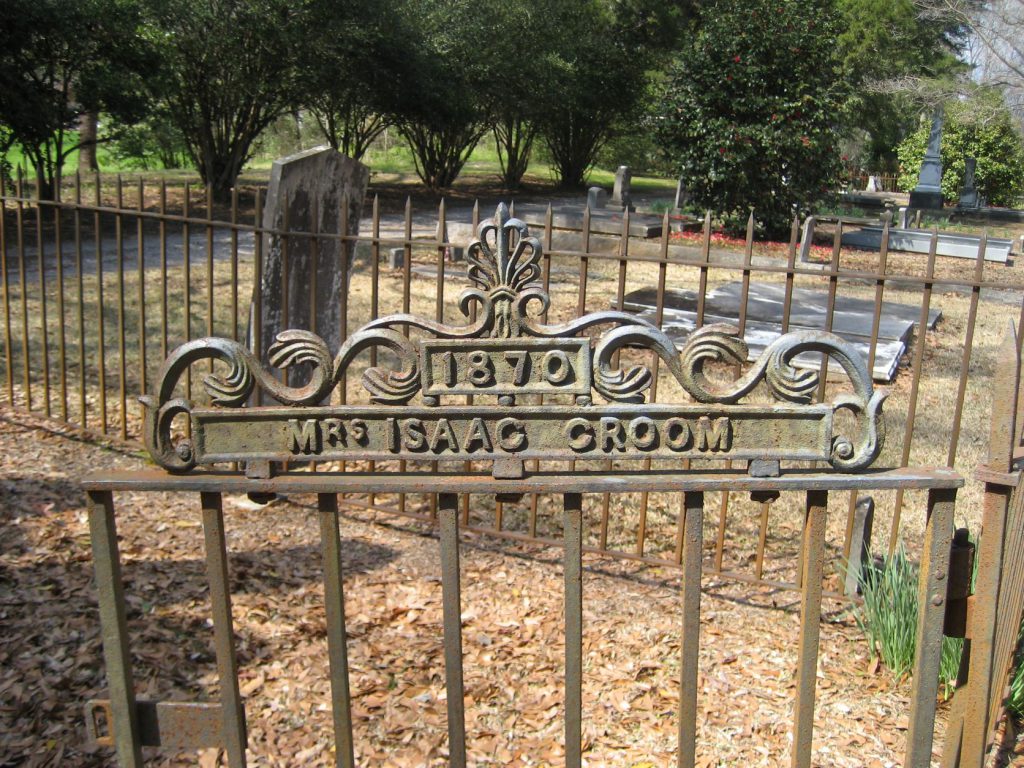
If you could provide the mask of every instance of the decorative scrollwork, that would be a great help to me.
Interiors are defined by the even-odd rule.
[[[173,420],[193,413],[193,403],[174,395],[182,378],[196,361],[212,359],[227,363],[227,372],[207,374],[202,383],[212,405],[225,408],[242,408],[257,388],[280,404],[296,406],[323,404],[359,355],[372,348],[386,353],[362,373],[362,385],[374,404],[404,406],[424,391],[424,379],[434,377],[425,346],[409,335],[410,329],[435,340],[449,341],[444,379],[457,376],[454,350],[466,350],[478,385],[496,382],[484,353],[462,345],[479,338],[499,347],[521,337],[525,342],[503,359],[515,361],[514,385],[523,386],[528,350],[540,349],[551,366],[539,375],[556,382],[580,381],[575,400],[580,407],[592,404],[591,387],[610,403],[643,403],[655,376],[648,363],[619,364],[634,349],[651,350],[688,395],[701,404],[736,404],[762,383],[775,399],[791,403],[810,403],[821,386],[819,373],[793,364],[798,354],[818,353],[836,360],[849,377],[853,391],[833,399],[831,411],[851,411],[857,424],[856,436],[834,435],[830,460],[837,469],[854,470],[867,466],[879,455],[884,435],[881,408],[886,394],[874,391],[869,373],[855,350],[837,336],[822,332],[795,332],[778,337],[742,375],[731,373],[745,366],[749,349],[735,327],[719,323],[695,331],[679,351],[664,331],[634,314],[618,311],[597,312],[562,323],[547,324],[541,319],[551,305],[548,293],[538,284],[542,243],[501,203],[491,221],[483,222],[468,249],[468,277],[473,285],[459,296],[459,308],[468,321],[465,325],[451,325],[405,313],[385,316],[368,323],[346,340],[333,358],[322,339],[306,330],[288,330],[279,334],[268,352],[269,368],[309,370],[307,382],[293,387],[279,380],[244,346],[228,339],[204,338],[181,345],[167,359],[159,373],[157,394],[140,398],[146,408],[145,440],[153,458],[168,470],[182,472],[196,465],[193,447],[187,440],[172,441]],[[576,346],[580,356],[574,364],[556,340],[595,334],[594,342]],[[733,375],[732,381],[711,376],[712,367]],[[437,406],[440,398],[432,393],[423,404]]]

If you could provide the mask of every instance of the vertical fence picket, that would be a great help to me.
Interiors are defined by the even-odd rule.
[[[5,375],[8,405],[15,405],[14,394],[13,361],[9,280],[9,268],[7,256],[7,201],[5,190],[0,190],[0,214],[0,280],[2,280],[2,295],[4,307],[4,337]]]
[[[355,768],[346,628],[345,621],[343,578],[337,495],[333,494],[318,494],[321,544],[325,584],[325,606],[327,621],[327,630],[336,762],[337,768]]]
[[[120,768],[143,768],[140,731],[137,715],[121,568],[112,494],[108,491],[91,491],[88,495],[88,510],[92,553],[103,638],[103,648],[113,721],[111,725]]]
[[[791,760],[792,768],[809,768],[811,761],[817,663],[819,645],[823,571],[828,491],[807,491],[806,496],[805,519],[802,537],[800,566],[802,590],[800,614],[801,627],[798,650],[796,695],[794,709],[794,731]]]
[[[443,493],[438,495],[438,507],[440,536],[446,692],[450,764],[454,768],[466,768],[466,739],[464,706],[460,571],[458,525],[458,494]]]
[[[107,397],[106,376],[104,279],[103,248],[103,234],[100,208],[102,204],[101,183],[100,172],[96,171],[94,175],[95,186],[94,191],[94,232],[95,262],[97,286],[96,294],[97,338],[97,366],[101,433],[106,435],[108,428]]]
[[[955,490],[930,490],[928,496],[927,518],[918,585],[918,623],[915,635],[915,656],[912,678],[911,707],[907,737],[906,768],[928,768],[931,764],[934,726],[939,677],[950,553],[954,523]]]
[[[222,497],[220,493],[202,492],[201,500],[206,556],[207,575],[210,587],[215,647],[223,722],[224,743],[230,768],[246,768],[246,730],[245,713],[239,687],[230,593],[230,582],[222,506]]]
[[[938,230],[934,229],[931,236],[926,272],[926,280],[922,294],[920,313],[915,332],[915,348],[911,371],[912,381],[904,432],[900,462],[900,466],[907,466],[909,462],[915,425],[919,388],[924,362],[924,353],[931,299],[934,282],[936,257],[938,241]],[[888,545],[888,552],[891,557],[897,548],[904,496],[904,489],[897,489]]]
[[[700,639],[700,608],[703,542],[704,493],[700,492],[685,492],[682,499],[681,520],[682,606],[680,686],[680,702],[678,731],[677,768],[694,768],[696,756],[697,697]]]
[[[42,214],[43,204],[41,193],[41,184],[37,184],[35,192],[35,218],[37,262],[39,293],[39,339],[41,346],[44,415],[48,418],[52,416],[51,403],[51,381],[48,318],[48,306],[46,279],[46,267],[45,250],[43,236],[43,218]]]
[[[564,548],[565,662],[565,738],[566,768],[581,768],[582,722],[582,498],[581,494],[571,493],[563,495],[564,519]]]

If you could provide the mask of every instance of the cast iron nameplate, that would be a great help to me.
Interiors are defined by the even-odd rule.
[[[550,297],[539,285],[541,244],[502,204],[468,249],[469,277],[474,286],[461,293],[459,307],[468,318],[475,302],[477,319],[466,325],[449,325],[405,313],[372,320],[347,339],[334,357],[320,338],[304,330],[283,331],[269,350],[270,368],[287,369],[303,362],[309,380],[296,387],[284,383],[237,341],[208,337],[181,345],[164,362],[156,395],[144,397],[147,447],[161,467],[183,473],[197,466],[235,461],[262,467],[268,462],[383,460],[492,460],[496,475],[517,476],[524,460],[701,459],[824,461],[845,472],[870,466],[882,448],[881,392],[874,391],[863,360],[841,339],[827,332],[795,332],[778,337],[746,372],[730,381],[710,378],[705,366],[720,364],[718,374],[741,370],[748,353],[735,328],[718,323],[694,332],[680,351],[660,329],[632,314],[615,311],[595,312],[558,325],[542,322]],[[811,404],[819,373],[792,366],[795,355],[815,351],[835,359],[848,375],[852,389],[828,403]],[[369,404],[324,406],[355,359],[372,348],[378,348],[377,364],[362,371]],[[191,364],[210,358],[226,361],[229,371],[203,380],[210,405],[200,405],[175,395]],[[646,404],[646,394],[652,384],[651,351],[693,402]],[[191,422],[192,440],[172,436],[172,421],[183,413]],[[760,385],[776,399],[772,404],[738,403]],[[852,435],[835,434],[835,412],[849,410]],[[247,405],[256,388],[280,405]]]

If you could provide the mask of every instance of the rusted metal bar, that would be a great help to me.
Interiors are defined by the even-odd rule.
[[[753,477],[743,471],[709,470],[701,472],[656,469],[646,476],[630,470],[605,473],[541,472],[528,474],[521,478],[495,478],[489,471],[470,474],[387,473],[349,472],[344,474],[321,472],[293,472],[269,478],[251,478],[239,473],[216,471],[194,471],[185,475],[175,475],[162,470],[114,471],[88,476],[81,483],[88,490],[219,491],[225,493],[275,492],[287,494],[342,492],[361,495],[372,489],[380,493],[503,493],[599,493],[608,490],[619,493],[634,493],[646,489],[652,492],[719,491],[727,487],[736,492],[770,491],[867,490],[958,488],[963,486],[963,477],[949,468],[908,468],[841,473],[794,468],[777,477]]]
[[[106,435],[108,428],[107,404],[105,335],[103,246],[102,225],[99,207],[101,196],[101,180],[99,171],[95,171],[95,192],[96,210],[94,214],[94,228],[97,288],[96,293],[97,323],[97,368],[98,378],[101,433]]]
[[[81,202],[81,173],[76,170],[75,179],[74,235],[75,241],[75,267],[76,307],[79,373],[78,380],[78,401],[80,426],[87,429],[86,380],[86,345],[84,315],[84,265],[82,247],[82,227],[80,206]]]
[[[230,768],[244,768],[246,761],[245,751],[247,740],[244,708],[239,688],[230,594],[230,582],[222,506],[222,494],[214,492],[202,492],[201,500],[206,556],[207,575],[210,587],[214,636],[223,720],[224,743]]]
[[[967,717],[964,721],[960,762],[961,768],[979,768],[983,765],[989,730],[989,706],[992,695],[993,657],[1001,581],[1004,567],[1007,514],[1014,490],[1012,485],[986,481],[983,500],[982,535],[979,540],[977,554],[978,563],[970,623],[969,680],[963,695]],[[1017,442],[1016,403],[1021,371],[1021,360],[1016,333],[1011,322],[1000,346],[992,390],[992,411],[986,469],[996,473],[1009,473]]]
[[[138,386],[140,392],[147,392],[147,367],[146,362],[147,352],[146,329],[146,304],[145,277],[146,269],[144,239],[144,223],[142,217],[138,216],[136,220],[138,285],[137,289],[138,319],[138,335],[139,355],[138,370],[139,382]],[[141,175],[138,180],[137,199],[137,209],[140,214],[144,208],[144,185]]]
[[[411,292],[412,231],[412,208],[411,197],[407,196],[404,211],[404,251],[403,266],[402,311],[407,314],[410,310]],[[407,500],[404,493],[399,498],[399,510],[405,512]],[[408,465],[402,459],[399,463],[399,471],[404,472]],[[409,336],[410,328],[406,325],[403,331],[405,335]]]
[[[823,567],[827,514],[828,490],[807,491],[801,553],[801,627],[798,652],[793,744],[791,758],[792,768],[809,768],[811,761],[817,663],[819,646]]]
[[[709,209],[705,214],[702,231],[701,258],[696,264],[699,268],[699,276],[697,296],[696,328],[702,328],[704,321],[708,276],[710,265],[711,214]]]
[[[564,555],[565,610],[565,670],[566,700],[565,743],[567,768],[577,768],[581,767],[582,727],[582,564],[582,495],[574,493],[563,495],[565,548]]]
[[[183,211],[186,221],[182,226],[182,237],[183,259],[182,269],[183,283],[183,302],[184,326],[183,333],[185,342],[190,341],[192,337],[191,328],[191,234],[190,225],[187,223],[190,215],[191,195],[191,186],[187,181],[184,186]],[[191,399],[191,383],[192,377],[191,368],[184,378],[186,397]],[[190,429],[190,424],[186,427]]]
[[[700,641],[700,608],[703,541],[703,519],[704,499],[702,491],[684,493],[680,514],[683,519],[682,564],[682,624],[680,686],[680,706],[678,734],[677,764],[679,768],[691,768],[695,765],[696,749],[698,669]]]
[[[371,252],[370,261],[371,270],[370,301],[370,321],[379,318],[379,281],[380,259],[380,219],[379,196],[375,194],[373,199],[372,208]],[[377,363],[377,349],[374,345],[370,350],[370,367],[375,367]],[[370,460],[369,467],[371,472],[376,470],[376,461]],[[374,495],[370,493],[370,502],[374,501]]]
[[[778,498],[778,494],[769,493],[752,495],[752,501],[760,503],[760,509],[759,534],[754,566],[756,578],[759,580],[763,577],[763,571],[770,510],[772,503]]]
[[[616,296],[614,306],[617,311],[623,310],[629,249],[630,209],[626,207],[623,213],[618,249],[619,253]],[[636,549],[639,554],[643,554],[644,543],[646,536],[646,526],[647,508],[642,504],[639,510]],[[601,515],[603,535],[607,536],[608,523],[610,515],[610,493],[604,493],[601,499]],[[612,366],[617,368],[619,364],[620,354],[617,350],[612,357]],[[608,459],[602,463],[604,471],[610,471],[613,465],[612,460]]]
[[[99,605],[104,654],[113,719],[112,728],[120,768],[141,768],[143,764],[126,618],[123,584],[112,496],[110,492],[92,491],[87,494],[91,544]]]
[[[118,173],[116,180],[117,213],[115,215],[115,239],[118,331],[119,398],[120,412],[120,438],[127,441],[127,390],[126,327],[124,265],[123,211],[123,177]]]
[[[4,309],[5,374],[8,404],[14,406],[13,363],[9,280],[7,253],[7,237],[6,232],[7,198],[0,194],[0,280],[2,280],[2,293]]]
[[[58,324],[57,332],[60,403],[60,415],[62,421],[68,422],[68,392],[66,343],[65,282],[63,258],[63,235],[62,220],[63,208],[59,203],[60,187],[58,183],[56,192],[59,204],[54,206],[54,232],[56,283]]]
[[[258,230],[254,233],[253,290],[253,307],[251,317],[252,328],[251,341],[253,354],[258,360],[262,359],[261,341],[262,337],[262,304],[263,236]],[[257,187],[254,193],[254,219],[258,228],[262,215],[262,188]],[[262,390],[256,390],[256,402],[259,406],[262,402]]]
[[[950,441],[947,456],[947,466],[954,467],[960,435],[962,418],[966,395],[980,295],[980,288],[972,288],[962,354],[960,375],[958,381],[957,397],[954,401],[954,414],[950,434]],[[982,235],[975,264],[974,280],[978,282],[982,281],[985,265],[985,252],[987,248],[988,233],[986,228]]]
[[[207,320],[206,325],[206,336],[213,336],[215,324],[214,291],[215,286],[214,277],[214,269],[213,218],[213,200],[212,185],[207,184],[205,192],[206,224],[205,231],[206,271],[207,304],[206,309]],[[211,358],[209,362],[209,369],[212,374],[214,368],[214,362]]]
[[[912,365],[912,383],[909,397],[907,418],[905,424],[900,464],[905,467],[909,462],[916,416],[917,402],[923,365],[925,342],[932,291],[932,283],[927,283],[922,294],[921,308],[916,331],[914,359]],[[890,557],[894,553],[898,540],[904,492],[901,488],[896,493],[888,547]],[[933,229],[926,270],[926,277],[934,277],[938,235],[938,229]]]
[[[355,768],[352,728],[352,721],[344,604],[343,569],[339,531],[338,502],[336,494],[318,494],[321,544],[324,572],[326,617],[335,740],[336,765],[340,768]]]
[[[167,253],[167,223],[165,219],[159,219],[159,256],[161,280],[161,301],[160,305],[161,323],[161,358],[166,359],[168,352],[168,276]],[[159,209],[162,214],[166,214],[166,205],[167,199],[165,178],[161,178],[159,190]]]
[[[918,620],[907,746],[906,767],[911,768],[928,768],[931,764],[934,725],[945,611],[950,549],[953,533],[955,490],[931,490],[928,495],[928,516],[923,547],[918,590]]]
[[[668,246],[670,230],[668,210],[663,213],[661,244],[661,252],[664,257],[663,261],[658,265],[658,278],[655,308],[655,316],[654,323],[656,327],[661,328],[663,322],[668,260]],[[643,555],[645,548],[647,515],[649,507],[649,492],[645,491],[641,493],[639,508],[640,522],[637,545],[637,554]],[[658,403],[658,385],[660,370],[660,356],[653,352],[650,356],[651,385],[650,394],[650,403]],[[643,465],[644,472],[650,471],[652,464],[651,459],[645,459]],[[621,302],[618,309],[622,309]]]
[[[439,498],[439,515],[441,560],[446,689],[449,745],[449,763],[455,768],[466,768],[466,742],[464,705],[460,575],[458,529],[458,496],[453,493],[440,493]]]
[[[238,305],[238,267],[239,263],[238,248],[238,188],[233,186],[231,190],[230,213],[230,219],[232,226],[230,230],[230,258],[231,312],[230,326],[232,339],[239,340]]]
[[[792,298],[794,286],[794,270],[797,252],[797,243],[800,226],[798,217],[794,214],[791,230],[790,242],[787,254],[787,269],[785,280],[783,307],[783,313],[781,323],[782,334],[789,332],[789,328],[792,306]]]
[[[16,184],[18,199],[15,210],[19,272],[19,285],[21,316],[21,335],[24,401],[26,410],[32,411],[29,329],[27,299],[28,288],[26,272],[26,259],[24,241],[24,204],[21,199],[23,182],[21,170],[19,166]]]
[[[43,396],[44,413],[48,418],[52,415],[51,406],[51,394],[49,341],[48,325],[45,252],[42,230],[42,206],[40,185],[37,183],[35,197],[35,221],[38,277],[40,295],[39,317],[42,358]]]

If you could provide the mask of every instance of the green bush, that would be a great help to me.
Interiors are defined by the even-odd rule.
[[[836,43],[837,21],[834,7],[826,0],[720,0],[704,5],[698,32],[691,44],[680,51],[665,80],[657,139],[676,170],[683,177],[695,205],[722,213],[731,229],[742,228],[752,208],[766,236],[788,236],[794,205],[806,209],[818,204],[834,187],[841,167],[835,121],[847,93]]]
[[[897,552],[880,567],[870,566],[863,569],[859,580],[864,603],[854,613],[855,619],[867,638],[873,656],[877,656],[897,680],[911,672],[916,652],[916,631],[918,615],[918,566],[908,560],[902,544]],[[963,647],[963,639],[943,637],[940,667],[940,682],[947,698],[954,689]]]
[[[993,103],[987,98],[975,102],[955,103],[946,108],[941,145],[941,157],[943,172],[941,187],[944,198],[950,202],[956,202],[963,184],[967,157],[972,156],[977,159],[975,179],[977,188],[989,205],[1013,207],[1024,192],[1024,144],[1013,126],[1011,116],[1001,102]],[[927,147],[930,121],[926,121],[897,148],[900,170],[898,183],[901,190],[909,191],[917,184],[919,172]]]

